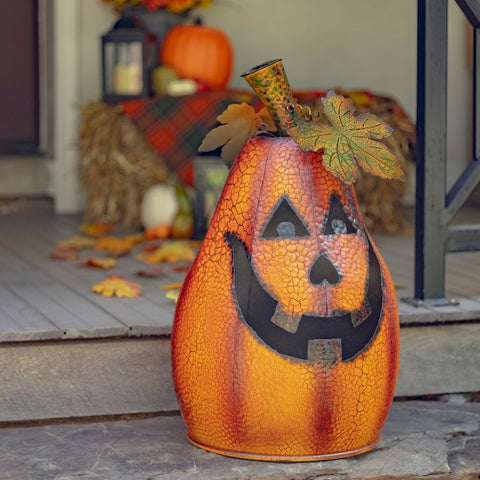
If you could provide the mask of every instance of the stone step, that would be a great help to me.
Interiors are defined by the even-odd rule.
[[[141,338],[112,338],[93,340],[70,340],[0,344],[0,423],[57,418],[83,417],[103,415],[178,411],[170,370],[170,338],[166,336]],[[480,323],[469,322],[456,324],[411,326],[401,328],[401,363],[396,395],[404,397],[447,393],[480,391],[480,351],[477,344],[480,333]]]
[[[79,478],[110,480],[310,480],[478,480],[480,473],[480,403],[455,404],[438,402],[415,402],[394,402],[383,432],[383,441],[378,448],[368,453],[346,459],[294,464],[251,461],[224,457],[201,450],[188,443],[185,437],[185,427],[180,416],[162,416],[153,418],[92,423],[75,423],[0,429],[0,464],[2,480],[36,479],[49,480],[73,480]]]

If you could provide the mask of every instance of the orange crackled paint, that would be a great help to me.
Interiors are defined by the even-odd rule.
[[[399,361],[399,328],[394,287],[384,262],[365,229],[354,191],[324,169],[319,153],[303,153],[291,137],[256,137],[246,144],[233,165],[201,249],[188,274],[178,301],[172,335],[172,355],[174,382],[190,441],[202,448],[227,455],[263,460],[302,461],[344,457],[370,450],[376,446],[393,397]]]

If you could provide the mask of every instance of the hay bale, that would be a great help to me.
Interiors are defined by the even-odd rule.
[[[135,124],[116,106],[107,105],[101,102],[88,104],[81,112],[80,140],[79,145],[81,156],[81,177],[86,196],[85,221],[90,222],[103,221],[112,223],[125,228],[140,226],[140,207],[144,192],[153,184],[165,182],[169,174],[164,162],[158,153],[148,142]]]

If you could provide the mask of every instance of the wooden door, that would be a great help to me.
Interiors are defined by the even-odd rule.
[[[39,127],[38,123],[39,113],[38,50],[38,29],[37,25],[38,11],[38,0],[16,0],[8,2],[3,0],[0,12],[0,155],[11,154],[30,154],[39,153]]]

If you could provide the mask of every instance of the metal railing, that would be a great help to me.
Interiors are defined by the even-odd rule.
[[[480,181],[480,74],[478,70],[480,63],[480,3],[476,0],[455,0],[473,27],[474,37],[473,85],[473,136],[472,157],[469,164],[450,190],[446,192],[447,73],[448,0],[418,0],[417,95],[416,199],[415,242],[415,273],[414,302],[439,305],[452,303],[445,297],[445,255],[452,252],[480,250],[480,226],[450,226],[452,220]]]

